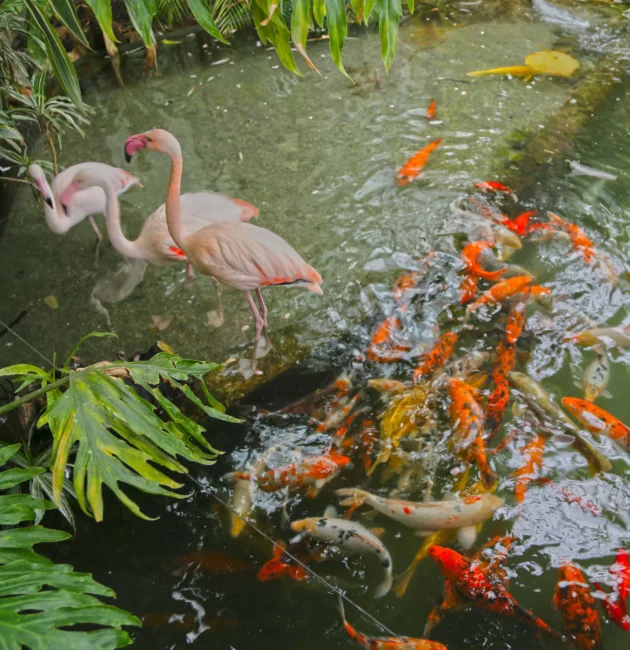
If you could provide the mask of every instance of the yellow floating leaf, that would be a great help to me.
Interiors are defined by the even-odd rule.
[[[44,304],[50,308],[51,309],[55,310],[59,308],[59,305],[57,299],[54,295],[49,295],[43,299]]]
[[[532,53],[525,58],[525,63],[537,74],[543,74],[556,76],[569,77],[573,75],[580,67],[579,62],[570,55],[560,51],[551,50],[549,51],[541,51]]]
[[[181,41],[168,39],[163,39],[161,42],[162,44],[167,45],[176,45],[181,43]]]

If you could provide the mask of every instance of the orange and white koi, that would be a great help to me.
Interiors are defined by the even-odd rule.
[[[594,583],[598,590],[605,594],[605,598],[601,601],[608,618],[613,622],[626,631],[630,631],[630,616],[628,616],[628,610],[626,600],[630,594],[630,564],[628,551],[624,549],[619,549],[617,553],[615,563],[608,569],[613,582],[613,593],[606,593],[598,583]]]
[[[425,166],[431,154],[442,142],[443,137],[432,142],[417,152],[409,158],[402,168],[398,170],[397,177],[399,186],[403,186],[407,184],[418,177],[420,173]]]
[[[600,328],[594,328],[580,332],[569,337],[580,345],[591,346],[601,343],[607,344],[610,342],[622,347],[630,347],[630,327],[618,326],[620,327]]]
[[[591,402],[595,401],[605,390],[608,384],[610,377],[610,365],[608,356],[606,351],[601,345],[597,351],[597,357],[587,367],[584,372],[582,380],[582,385],[584,392],[584,399]]]
[[[630,449],[630,428],[608,412],[592,403],[579,398],[566,397],[562,399],[562,403],[577,420],[588,430],[593,433],[598,434],[604,433],[625,447]]]
[[[513,618],[535,628],[543,631],[555,637],[560,636],[543,621],[528,610],[522,607],[500,582],[490,577],[487,572],[480,567],[478,563],[470,560],[453,550],[445,547],[433,545],[428,551],[429,555],[436,563],[444,577],[453,583],[454,588],[471,604],[483,610],[499,615]]]
[[[373,389],[377,392],[383,394],[400,394],[408,387],[405,383],[397,380],[384,378],[372,378],[367,381],[368,387]]]
[[[496,385],[491,394],[489,395],[485,413],[485,417],[487,434],[487,441],[491,440],[499,429],[503,421],[504,416],[509,400],[510,395],[509,390],[509,382],[505,379],[501,379]]]
[[[391,340],[394,333],[401,328],[401,322],[398,316],[391,314],[382,321],[377,328],[368,346],[366,353],[367,359],[378,362],[395,362],[404,358],[406,354],[410,351],[411,347],[404,345],[392,345]]]
[[[430,103],[427,109],[426,115],[426,119],[429,120],[433,120],[436,116],[436,104],[435,99],[431,99]]]
[[[269,492],[276,491],[286,487],[292,490],[313,489],[317,490],[340,472],[342,468],[350,462],[350,458],[342,455],[332,453],[327,455],[307,457],[298,462],[289,464],[257,475],[249,472],[232,472],[224,475],[224,479],[229,481],[244,480],[254,480],[262,490]]]
[[[505,269],[501,269],[494,271],[488,271],[481,267],[478,260],[479,256],[483,251],[494,247],[494,243],[486,241],[478,241],[467,244],[463,249],[461,255],[463,261],[469,273],[473,274],[489,281],[495,281],[499,279],[505,271]]]
[[[356,631],[346,619],[343,604],[342,598],[339,596],[339,608],[344,627],[350,639],[358,645],[366,650],[447,650],[446,646],[438,642],[425,639],[421,639],[408,637],[371,637]]]
[[[474,302],[469,305],[467,309],[469,313],[484,305],[495,304],[507,298],[524,290],[527,286],[531,284],[531,278],[526,276],[519,276],[509,279],[503,280],[494,285],[484,293]]]
[[[560,228],[570,236],[572,245],[576,250],[580,251],[586,263],[589,264],[594,260],[596,252],[593,243],[579,226],[567,222],[552,212],[548,212],[548,216],[554,224]]]
[[[578,567],[571,563],[567,563],[559,568],[557,585],[553,601],[554,606],[559,610],[562,616],[564,632],[577,650],[604,650],[601,638],[601,623],[598,611],[587,581]]]
[[[422,357],[420,362],[414,371],[413,378],[414,383],[433,374],[438,369],[445,365],[453,353],[459,336],[453,332],[446,332],[438,338],[435,344]]]
[[[495,191],[500,192],[511,193],[513,189],[499,182],[493,181],[486,181],[474,184],[474,187],[483,191]]]
[[[466,273],[462,276],[462,280],[460,286],[460,304],[466,304],[475,298],[477,293],[479,278],[478,276],[471,273]]]
[[[542,466],[546,438],[538,433],[533,439],[520,450],[523,460],[522,465],[514,472],[515,480],[515,496],[518,503],[522,503],[524,501],[528,486]]]
[[[505,332],[505,340],[507,344],[512,344],[516,343],[524,328],[526,320],[526,308],[527,304],[525,300],[521,300],[510,311],[508,315]]]
[[[364,419],[360,431],[359,441],[362,452],[361,458],[363,466],[366,471],[369,470],[372,465],[373,460],[372,456],[378,437],[378,431],[373,420]]]

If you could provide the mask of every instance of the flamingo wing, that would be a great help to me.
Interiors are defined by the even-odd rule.
[[[181,195],[181,208],[185,227],[188,232],[187,221],[192,220],[204,223],[190,232],[192,232],[211,224],[244,221],[249,221],[258,215],[258,209],[248,202],[238,199],[234,199],[222,194],[210,191],[201,191]]]

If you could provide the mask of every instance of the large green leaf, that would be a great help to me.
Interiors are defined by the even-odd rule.
[[[83,109],[83,103],[77,73],[64,48],[57,33],[52,27],[36,3],[32,0],[23,0],[35,24],[41,33],[45,43],[47,54],[55,76],[66,94],[78,108]]]
[[[135,29],[141,37],[146,47],[151,47],[155,41],[152,29],[152,22],[156,12],[156,4],[155,0],[124,0],[130,19]]]
[[[178,458],[205,464],[213,463],[218,453],[203,436],[204,429],[181,412],[159,389],[160,383],[165,381],[177,388],[211,417],[236,422],[235,418],[225,415],[217,403],[204,404],[185,383],[190,377],[199,378],[219,367],[215,364],[186,360],[172,354],[160,353],[148,361],[112,363],[106,366],[92,367],[71,373],[67,389],[50,404],[38,424],[50,425],[54,439],[52,458],[53,492],[56,503],[60,503],[62,486],[71,451],[76,445],[77,453],[73,469],[73,481],[77,499],[82,509],[99,521],[103,518],[102,485],[107,485],[122,502],[138,516],[145,517],[137,505],[120,488],[125,483],[148,493],[181,498],[186,495],[173,491],[183,486],[157,467],[178,473],[187,473],[186,467],[179,462]],[[166,417],[166,422],[156,414],[154,405],[141,397],[124,380],[126,376],[145,389],[163,410]]]
[[[54,12],[59,19],[65,26],[83,45],[89,49],[91,48],[84,34],[71,0],[48,0]]]
[[[331,55],[336,66],[343,74],[347,76],[343,63],[342,56],[344,44],[347,34],[347,25],[345,4],[345,0],[325,0],[326,12],[326,22],[329,38]]]
[[[224,43],[228,44],[228,42],[223,36],[217,26],[213,18],[212,12],[206,0],[187,0],[187,3],[196,19],[199,24],[209,33],[214,37]]]
[[[381,44],[381,54],[384,64],[388,71],[395,57],[397,45],[400,18],[402,14],[401,0],[377,0],[377,6],[379,14],[379,29]]]
[[[115,43],[118,42],[113,30],[113,25],[111,0],[84,0],[93,12],[102,31],[105,36]]]
[[[291,71],[301,76],[302,74],[296,64],[290,45],[290,33],[281,15],[281,11],[274,11],[270,19],[269,14],[269,3],[264,0],[252,0],[252,10],[256,29],[260,38],[263,43],[271,42],[282,64]]]

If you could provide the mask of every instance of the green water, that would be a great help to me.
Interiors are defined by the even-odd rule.
[[[343,371],[353,370],[358,387],[371,375],[408,379],[411,367],[356,363],[376,324],[392,310],[391,283],[431,249],[442,252],[414,309],[420,324],[412,333],[419,342],[430,337],[421,325],[445,321],[446,306],[457,298],[457,236],[471,226],[451,213],[450,204],[503,164],[517,135],[539,129],[570,94],[574,81],[538,79],[531,83],[495,78],[466,84],[468,70],[520,63],[528,52],[556,45],[559,34],[546,24],[489,22],[449,29],[408,24],[402,30],[399,54],[388,77],[381,69],[374,35],[348,42],[347,63],[356,86],[331,69],[325,43],[312,43],[312,57],[322,72],[300,79],[279,68],[273,53],[254,45],[215,49],[197,35],[161,50],[159,77],[143,75],[140,52],[128,56],[123,66],[124,89],[107,70],[89,81],[85,98],[98,112],[85,138],[66,138],[61,159],[65,164],[94,159],[124,167],[122,144],[127,136],[160,125],[179,137],[185,155],[184,191],[209,188],[248,200],[261,208],[260,223],[285,237],[324,276],[324,297],[281,288],[267,291],[272,338],[308,346],[312,354],[289,379],[272,385],[237,410],[246,423],[228,428],[209,423],[213,444],[227,452],[215,469],[195,474],[223,498],[231,496],[219,476],[278,443],[313,454],[325,446],[328,436],[316,433],[305,416],[292,416],[280,424],[261,413],[288,404]],[[258,583],[255,572],[271,555],[271,545],[251,531],[235,542],[228,537],[226,514],[205,490],[195,489],[190,499],[168,504],[146,499],[144,509],[161,517],[158,523],[140,522],[108,502],[107,525],[81,525],[73,542],[61,547],[57,558],[89,571],[116,590],[119,605],[148,618],[144,630],[132,633],[139,648],[342,648],[350,645],[339,623],[335,598],[316,581]],[[512,529],[517,538],[507,562],[511,594],[556,629],[562,623],[551,602],[559,564],[567,558],[579,563],[589,579],[604,582],[616,548],[630,545],[628,456],[605,439],[595,445],[613,461],[615,472],[591,479],[583,459],[558,440],[547,444],[543,474],[593,501],[603,514],[585,513],[548,488],[531,487],[522,514],[514,501],[511,472],[520,465],[519,448],[529,439],[523,420],[508,413],[505,432],[514,426],[522,432],[492,463],[501,478],[497,492],[507,503],[480,533],[479,542]],[[116,268],[120,259],[107,245],[95,270],[92,230],[84,223],[63,238],[47,232],[39,206],[26,191],[16,203],[0,244],[0,269],[3,279],[1,315],[5,321],[26,310],[17,332],[47,356],[67,351],[84,332],[107,327],[88,304],[92,286]],[[169,313],[173,322],[160,336],[181,354],[221,360],[230,354],[248,356],[253,335],[248,307],[241,294],[225,291],[226,325],[217,331],[206,326],[206,312],[214,307],[214,287],[203,278],[187,289],[184,268],[151,268],[130,299],[108,307],[117,342],[94,341],[83,352],[90,361],[122,349],[129,353],[148,348],[155,340],[150,317]],[[623,82],[570,156],[581,164],[619,175],[615,182],[573,175],[566,159],[512,211],[550,208],[583,227],[599,249],[611,256],[619,272],[626,268],[630,137],[630,93]],[[602,325],[629,323],[626,281],[611,288],[563,243],[528,244],[510,260],[527,267],[566,304]],[[444,582],[430,559],[421,564],[404,598],[373,599],[372,592],[382,575],[371,561],[354,558],[313,567],[398,634],[418,637]],[[582,372],[594,354],[563,343],[564,331],[576,321],[564,311],[551,314],[533,309],[519,351],[518,370],[527,370],[557,396],[579,395]],[[452,614],[432,635],[450,648],[536,649],[538,642],[526,627],[477,611]],[[132,169],[146,185],[125,195],[121,204],[128,234],[138,233],[142,220],[162,202],[169,168],[163,157],[136,155]],[[360,484],[387,495],[389,488],[367,480],[358,464],[313,500],[293,498],[288,507],[291,519],[317,515],[336,500],[332,489]],[[630,406],[625,398],[629,353],[611,350],[611,384],[598,403],[624,421],[630,421]],[[383,526],[396,573],[405,569],[420,543],[410,532],[382,518],[366,525]],[[446,141],[434,154],[422,180],[399,189],[394,171],[415,151],[440,136]],[[224,552],[249,566],[228,575],[189,564],[180,557],[199,549]],[[264,493],[257,501],[256,521],[275,540],[291,538],[281,523],[281,499]],[[603,40],[569,32],[560,36],[587,68],[598,62]],[[459,351],[495,349],[501,333],[491,327],[462,335]],[[36,360],[35,354],[7,335],[0,339],[0,364]],[[442,451],[433,498],[438,498],[454,483],[449,471],[457,464]],[[627,633],[603,621],[604,647],[619,650],[628,647]],[[348,606],[347,617],[361,631],[378,636],[378,628]],[[428,123],[423,116],[432,96],[438,103],[437,123]],[[41,300],[56,295],[60,308],[51,311]],[[365,404],[378,415],[379,401],[366,398]],[[172,614],[185,617],[183,627],[168,621]],[[404,495],[422,499],[419,488]]]

